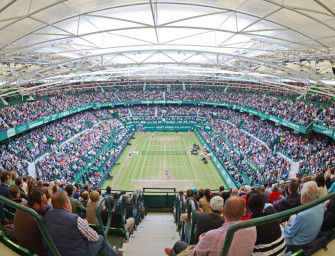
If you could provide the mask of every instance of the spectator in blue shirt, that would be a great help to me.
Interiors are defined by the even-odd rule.
[[[320,230],[323,220],[324,212],[324,208],[322,204],[320,204],[307,210],[299,213],[297,215],[294,222],[291,224],[287,222],[283,222],[282,225],[284,228],[284,235],[287,240],[287,250],[293,252],[302,248],[303,249],[311,242],[316,238]],[[317,185],[313,180],[308,182],[304,183],[301,191],[301,203],[306,204],[315,200],[317,196]]]

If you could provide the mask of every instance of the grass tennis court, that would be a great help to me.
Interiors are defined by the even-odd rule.
[[[112,189],[129,190],[146,187],[167,188],[177,188],[177,190],[183,190],[191,188],[206,188],[217,189],[222,185],[226,185],[212,162],[208,160],[208,164],[204,164],[200,159],[199,155],[191,155],[190,152],[194,143],[200,146],[199,154],[202,150],[202,146],[196,136],[193,132],[175,133],[162,133],[156,132],[152,138],[152,133],[135,133],[135,139],[130,141],[132,145],[127,147],[118,161],[120,165],[119,167],[115,166],[110,175],[114,176],[113,181],[105,181],[103,188],[109,185]],[[168,171],[171,177],[169,180],[164,172]],[[129,157],[130,151],[136,152]]]

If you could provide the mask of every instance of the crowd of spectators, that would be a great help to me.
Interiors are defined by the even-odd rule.
[[[33,121],[40,118],[50,115],[54,113],[54,108],[45,101],[43,100],[36,100],[38,101],[25,102],[9,106],[5,106],[0,109],[0,115],[3,120],[11,127],[15,127],[22,124]]]
[[[328,126],[330,128],[335,129],[335,110],[334,106],[328,108],[323,110],[322,112],[318,117],[316,121],[322,125],[324,126]]]
[[[28,162],[25,160],[16,155],[11,153],[6,150],[2,149],[0,149],[0,168],[2,168],[10,172],[14,172],[21,176],[27,174],[28,170]]]
[[[300,179],[293,179],[286,184],[282,181],[278,182],[264,182],[252,187],[247,185],[227,191],[223,185],[216,194],[208,189],[196,188],[187,190],[186,194],[181,190],[179,194],[181,199],[180,210],[185,201],[186,207],[186,213],[182,212],[180,218],[185,224],[185,229],[181,230],[185,232],[184,240],[176,242],[172,248],[165,248],[165,253],[170,256],[181,255],[193,255],[197,256],[208,255],[220,255],[222,250],[228,228],[237,222],[268,216],[276,213],[281,212],[309,203],[334,191],[335,185],[333,177],[326,186],[324,178],[334,174],[335,168],[328,168],[325,172],[311,177],[305,176]],[[250,228],[246,228],[236,232],[229,250],[229,254],[233,252],[237,255],[266,255],[270,254],[277,255],[291,254],[303,248],[305,255],[311,255],[326,245],[331,235],[331,231],[335,226],[334,218],[335,212],[335,198],[332,199],[294,215],[269,223]],[[196,228],[193,235],[189,234],[188,218],[193,218],[192,214],[196,214]],[[188,213],[187,208],[191,201],[195,204],[196,212]],[[231,219],[233,212],[235,218]]]
[[[7,130],[10,128],[2,118],[0,115],[0,132]]]
[[[155,90],[151,90],[149,91],[118,91],[117,94],[121,101],[162,101],[164,100],[163,95],[163,91]]]
[[[198,108],[192,105],[193,106],[188,105],[180,106],[170,105],[166,105],[168,106],[161,106],[157,107],[157,116],[165,117],[172,116],[197,116],[197,112]]]
[[[288,162],[278,154],[274,153],[264,145],[253,137],[249,135],[243,131],[228,123],[222,121],[218,119],[212,119],[206,123],[217,131],[225,138],[238,150],[247,158],[255,164],[260,169],[256,176],[254,180],[256,183],[270,180],[274,180],[278,181],[282,179],[287,179],[290,168],[290,163]]]
[[[211,132],[206,132],[203,130],[201,130],[200,133],[205,140],[209,145],[216,155],[222,162],[232,178],[234,179],[237,184],[241,186],[249,183],[249,180],[244,180],[241,174],[249,169],[244,160],[243,160],[232,150],[228,146],[223,143],[222,139],[215,134]]]
[[[91,120],[92,123],[95,123],[99,120],[93,116],[91,112],[85,111],[86,112],[79,113],[72,116],[61,119],[33,129],[26,133],[20,134],[13,139],[8,141],[8,143],[4,144],[4,150],[6,150],[22,159],[28,160],[29,162],[33,162],[37,158],[47,152],[51,150],[59,144],[68,139],[75,134],[80,132],[87,128],[86,120]]]
[[[231,122],[237,126],[242,122],[241,129],[245,130],[272,147],[275,139],[280,138],[279,142],[275,148],[294,161],[300,161],[300,165],[299,170],[301,173],[310,171],[314,174],[319,172],[330,165],[335,159],[334,157],[335,147],[333,143],[331,143],[331,139],[323,135],[315,133],[306,134],[295,134],[292,130],[282,126],[277,126],[271,122],[266,120],[261,120],[259,117],[251,116],[245,113],[241,113],[233,110],[222,109],[220,113],[220,108],[214,108],[208,107],[204,108],[200,108],[199,116],[203,114],[209,116],[213,115]]]
[[[213,102],[224,102],[228,103],[242,106],[250,108],[266,114],[289,120],[300,125],[305,126],[309,125],[317,116],[322,109],[318,104],[308,103],[310,104],[298,100],[294,101],[289,99],[281,99],[276,97],[263,95],[253,95],[251,98],[249,94],[238,94],[232,93],[222,92],[213,94],[208,101]]]
[[[156,107],[154,106],[141,105],[139,106],[135,106],[131,107],[131,111],[133,116],[146,116],[151,117],[155,116]]]
[[[334,104],[324,108],[324,110],[319,102],[326,97],[317,95],[312,98],[313,102],[306,102],[292,98],[292,92],[281,91],[273,89],[264,90],[248,88],[230,88],[228,92],[221,91],[215,86],[208,86],[204,89],[203,85],[197,85],[193,86],[187,90],[173,90],[167,91],[163,90],[157,85],[152,85],[157,89],[143,90],[142,84],[130,84],[132,85],[120,87],[112,91],[107,91],[95,90],[89,87],[77,90],[78,88],[65,92],[54,90],[49,91],[48,95],[53,96],[45,100],[39,100],[21,103],[0,108],[0,132],[37,119],[64,111],[94,103],[106,103],[124,101],[160,101],[164,100],[179,101],[198,101],[221,102],[234,104],[250,108],[266,114],[289,120],[295,123],[306,127],[314,121],[331,128],[335,127],[335,119]],[[326,102],[329,103],[329,98]]]
[[[211,90],[198,91],[196,90],[171,90],[170,92],[166,92],[165,95],[165,100],[176,101],[206,101],[210,96],[214,92]]]
[[[81,160],[76,166],[75,164],[85,153],[87,158],[95,157],[96,152],[112,137],[120,130],[121,123],[116,119],[111,119],[97,124],[90,129],[86,130],[76,137],[60,146],[61,147],[46,155],[37,161],[36,166],[37,171],[40,177],[44,177],[48,180],[57,178],[63,181],[71,181],[76,173],[80,171],[85,162]]]

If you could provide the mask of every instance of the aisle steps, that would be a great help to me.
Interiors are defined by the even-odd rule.
[[[167,247],[171,248],[175,242],[179,240],[179,235],[176,230],[176,226],[174,222],[174,218],[172,213],[148,213],[148,214],[131,237],[128,243],[124,243],[123,246],[124,256],[162,256],[166,255],[164,249]]]

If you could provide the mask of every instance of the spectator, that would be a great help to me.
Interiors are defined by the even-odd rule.
[[[0,191],[0,195],[8,199],[11,199],[11,196],[9,190],[10,177],[10,173],[4,170],[3,170],[0,177],[1,179]],[[10,210],[10,206],[9,206],[5,204],[3,207],[8,210]]]
[[[106,188],[106,192],[104,196],[112,196],[111,190],[112,190],[110,186],[107,186]]]
[[[89,197],[90,199],[87,204],[87,213],[86,218],[89,224],[94,224],[99,225],[95,210],[97,205],[100,198],[99,196],[99,192],[95,191],[92,191]],[[100,207],[100,213],[102,210],[102,204]]]
[[[19,204],[23,201],[22,200],[20,197],[20,192],[18,186],[14,185],[11,185],[9,188],[9,192],[11,196],[11,200]],[[10,206],[9,207],[9,212],[13,213],[14,215],[16,211],[16,209]]]
[[[128,224],[129,225],[130,225],[134,226],[135,220],[133,213],[132,205],[131,204],[130,195],[126,194],[123,195],[125,199],[124,199],[126,202],[126,210],[125,208],[126,216],[126,220]]]
[[[204,189],[199,189],[198,193],[199,194],[194,197],[199,203],[199,201],[200,199],[204,197]]]
[[[87,206],[89,199],[89,195],[88,190],[87,192],[86,190],[82,192],[82,195],[80,199],[80,203],[86,208],[87,208]]]
[[[71,184],[67,184],[65,187],[65,191],[66,191],[68,196],[71,203],[72,209],[72,213],[75,214],[80,215],[78,216],[84,217],[86,214],[86,209],[79,201],[79,200],[73,198],[74,192],[74,186]]]
[[[287,240],[287,247],[288,251],[294,252],[302,248],[303,250],[311,242],[316,238],[319,231],[323,222],[323,218],[324,214],[323,206],[321,204],[302,212],[298,213],[293,223],[283,222],[282,225],[284,228],[284,235]],[[315,200],[317,196],[317,185],[313,180],[308,182],[304,183],[301,191],[301,203],[306,204]]]
[[[45,251],[42,242],[42,235],[34,218],[34,217],[19,210],[17,210],[14,216],[14,229],[21,232],[16,232],[16,239],[19,244],[30,251],[31,253],[35,253],[39,255],[45,255]],[[43,220],[43,216],[46,210],[47,204],[47,198],[44,192],[38,187],[34,187],[29,191],[28,196],[28,203],[22,203],[23,205],[33,209],[38,213]]]
[[[20,177],[19,177],[15,179],[15,183],[18,187],[20,192],[20,198],[27,199],[27,196],[24,190],[24,183]]]
[[[280,226],[279,222],[275,221],[267,224],[256,226],[257,234],[257,239],[255,244],[254,253],[256,255],[284,255],[286,251],[286,247],[285,243]],[[277,213],[273,206],[265,207],[265,202],[264,195],[261,191],[255,190],[248,193],[248,207],[252,214],[251,219],[262,217],[272,214]]]
[[[76,214],[72,214],[71,203],[66,193],[67,192],[58,192],[53,196],[52,201],[53,209],[47,212],[45,219],[46,228],[57,248],[62,256],[76,256],[92,255],[92,256],[100,254],[106,256],[110,255],[114,256],[118,255],[103,237],[98,235],[92,228],[90,228],[87,222]]]
[[[206,188],[204,192],[204,197],[203,197],[200,199],[199,200],[200,205],[203,210],[204,213],[210,213],[210,204],[211,192],[209,188]]]
[[[111,205],[111,227],[118,228],[122,228],[122,219],[120,213],[115,212],[115,205],[114,200],[112,197],[108,197],[108,199]],[[108,215],[108,211],[107,207],[101,212],[101,216],[102,220],[104,226],[107,226]],[[125,228],[128,233],[129,234],[130,234],[133,228],[134,224],[134,222],[125,220],[127,221],[125,223]]]
[[[279,199],[281,198],[279,198],[282,194],[282,192],[280,191],[278,191],[278,184],[273,184],[272,187],[272,194],[271,192],[268,196],[268,202],[272,204],[273,203]]]
[[[208,255],[215,256],[219,256],[223,247],[225,239],[226,233],[230,226],[240,221],[246,210],[244,201],[241,197],[233,196],[226,201],[224,208],[224,212],[225,222],[220,228],[209,231],[205,234],[199,235],[199,241],[195,248],[193,249],[192,254],[194,256],[203,256]],[[251,227],[249,228],[243,229],[236,232],[230,247],[228,255],[251,255],[254,249],[255,244],[256,240],[256,227]],[[189,245],[179,240],[176,250],[178,253],[186,249],[188,250],[192,248],[187,248]],[[172,250],[170,255],[174,255]]]
[[[287,196],[284,198],[278,207],[278,212],[280,212],[288,210],[301,205],[301,201],[300,196],[298,193],[299,184],[297,180],[293,179],[289,182],[288,187]],[[290,218],[288,217],[281,220],[283,222],[288,220]]]
[[[210,201],[210,213],[198,212],[197,211],[196,218],[196,226],[194,243],[197,243],[200,235],[207,232],[207,231],[221,227],[224,222],[224,218],[220,215],[222,212],[224,203],[223,198],[219,196],[214,196]],[[183,213],[185,214],[182,214],[182,219],[186,224],[187,222],[187,213]]]
[[[316,178],[317,188],[317,198],[320,198],[326,195],[327,195],[328,191],[327,193],[327,187],[325,185],[325,178],[323,174],[317,174]]]
[[[324,217],[323,222],[321,228],[321,232],[323,233],[327,232],[329,234],[331,230],[335,227],[335,198],[333,198],[325,202],[326,210],[324,214]]]

